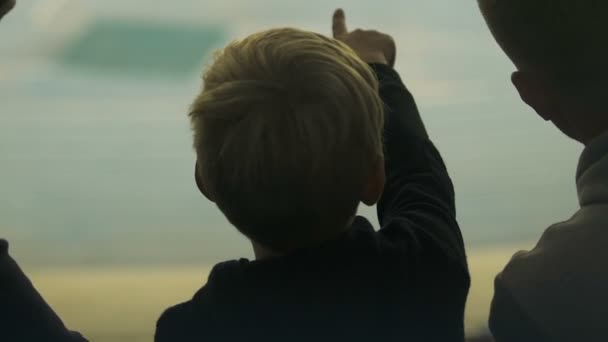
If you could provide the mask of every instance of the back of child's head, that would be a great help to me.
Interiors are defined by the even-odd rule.
[[[546,75],[556,82],[565,86],[572,85],[578,86],[599,81],[607,76],[608,62],[608,1],[602,0],[477,0],[491,30],[499,44],[520,70],[540,72]]]
[[[356,212],[366,180],[372,172],[376,161],[383,156],[382,133],[384,121],[382,102],[378,93],[378,82],[371,68],[359,59],[351,49],[338,41],[310,32],[285,28],[264,31],[232,43],[219,52],[203,76],[203,90],[194,103],[190,114],[194,133],[194,145],[198,159],[197,175],[204,190],[236,228],[256,243],[277,252],[284,252],[320,242],[344,228]]]

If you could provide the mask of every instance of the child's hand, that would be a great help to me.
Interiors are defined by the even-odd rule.
[[[347,30],[345,15],[343,9],[339,9],[334,12],[333,19],[333,37],[343,42],[353,49],[364,62],[371,63],[382,63],[394,66],[396,55],[396,45],[392,37],[386,34],[372,30],[365,30],[357,29],[351,32]]]
[[[0,19],[6,14],[15,6],[16,0],[0,0]]]

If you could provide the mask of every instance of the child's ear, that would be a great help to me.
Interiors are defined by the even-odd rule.
[[[551,101],[553,97],[550,90],[545,81],[536,74],[528,72],[517,71],[512,74],[512,82],[519,93],[522,100],[531,107],[546,121],[551,120],[553,115],[557,115],[554,111],[554,106]]]
[[[213,202],[213,200],[208,192],[205,187],[201,176],[199,171],[199,167],[198,160],[195,164],[195,181],[198,188],[201,193],[208,199]]]
[[[379,156],[376,161],[374,166],[365,186],[361,201],[365,204],[369,206],[375,205],[379,200],[383,192],[386,180],[384,162],[384,158]]]

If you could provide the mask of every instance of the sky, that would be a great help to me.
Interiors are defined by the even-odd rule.
[[[250,247],[212,204],[205,201],[193,183],[194,156],[186,112],[201,85],[200,72],[210,52],[231,40],[268,27],[291,26],[329,34],[333,8],[345,8],[350,28],[376,29],[393,35],[398,45],[397,69],[416,98],[429,131],[444,157],[456,186],[458,217],[469,249],[536,239],[551,223],[568,219],[577,207],[574,174],[581,148],[538,117],[520,101],[509,80],[513,67],[490,36],[473,0],[408,0],[373,2],[360,0],[328,1],[245,0],[209,1],[181,0],[152,3],[148,1],[36,0],[21,3],[0,25],[0,234],[11,241],[13,250],[28,265],[208,263],[251,255]],[[373,208],[362,208],[361,213],[375,222]]]

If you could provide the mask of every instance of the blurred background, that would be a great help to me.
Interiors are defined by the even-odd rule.
[[[187,115],[188,106],[201,86],[200,74],[211,53],[231,40],[259,30],[279,26],[293,26],[330,35],[332,10],[345,7],[350,28],[373,28],[392,34],[398,45],[397,69],[415,96],[429,130],[445,158],[456,186],[459,217],[469,252],[473,282],[467,313],[467,331],[470,336],[484,333],[494,277],[517,249],[531,248],[544,229],[555,221],[567,219],[577,206],[574,182],[575,163],[581,148],[566,139],[522,104],[509,82],[512,66],[489,35],[474,1],[432,0],[385,0],[381,3],[359,0],[325,1],[257,0],[197,1],[25,0],[1,23],[0,41],[0,236],[11,241],[11,252],[72,329],[80,330],[93,341],[150,341],[156,320],[165,307],[188,299],[205,282],[208,271],[217,261],[252,256],[251,248],[213,205],[202,198],[193,182],[194,157]],[[361,208],[361,213],[375,222],[374,208]]]

